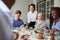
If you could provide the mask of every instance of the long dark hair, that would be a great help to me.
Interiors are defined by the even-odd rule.
[[[55,7],[51,8],[51,11],[55,10],[57,12],[57,16],[60,17],[60,7]]]
[[[57,15],[60,19],[60,7],[53,7],[52,9],[51,7],[50,16],[50,29],[52,27],[53,21],[54,20],[52,16],[51,15],[51,11],[55,10],[57,13]]]
[[[35,11],[35,4],[30,4],[28,10],[29,12],[30,10],[30,6],[34,6],[33,7]]]

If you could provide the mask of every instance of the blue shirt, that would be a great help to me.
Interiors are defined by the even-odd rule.
[[[56,23],[56,24],[53,22],[52,28],[57,28],[55,29],[60,30],[60,18]]]
[[[23,24],[24,24],[23,20],[19,19],[20,20],[13,20],[13,26],[15,27],[19,27]]]

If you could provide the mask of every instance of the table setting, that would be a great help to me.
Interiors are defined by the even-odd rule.
[[[50,38],[51,38],[49,34],[49,30],[48,30],[44,32],[43,31],[42,29],[38,29],[40,28],[38,27],[34,29],[30,28],[30,29],[25,28],[27,27],[22,26],[18,28],[16,28],[12,31],[15,32],[16,32],[20,35],[19,36],[17,40],[50,40]]]

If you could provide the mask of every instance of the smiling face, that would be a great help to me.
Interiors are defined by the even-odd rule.
[[[58,17],[57,12],[56,10],[52,10],[51,13],[52,17],[55,19],[59,18]]]
[[[30,11],[34,11],[35,10],[33,6],[30,6]]]
[[[34,12],[35,8],[35,4],[30,4],[29,7],[29,11]]]
[[[15,19],[18,20],[20,19],[21,15],[21,11],[17,10],[15,15]]]
[[[15,17],[17,20],[20,19],[21,14],[20,16],[20,14],[16,14]]]
[[[43,20],[44,18],[42,13],[38,13],[37,19],[39,20]]]

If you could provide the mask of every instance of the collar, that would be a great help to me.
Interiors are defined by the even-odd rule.
[[[31,11],[28,12],[33,13]],[[35,12],[35,11],[34,10],[34,12]]]
[[[55,26],[56,24],[56,23],[60,21],[60,17],[57,21],[54,21]]]
[[[10,12],[9,8],[5,5],[3,1],[0,0],[0,9],[4,12]]]

